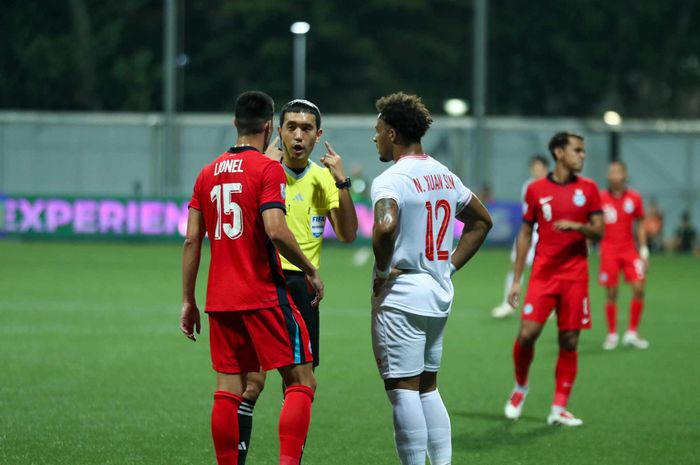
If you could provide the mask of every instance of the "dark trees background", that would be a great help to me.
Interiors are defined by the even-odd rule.
[[[379,95],[398,90],[420,93],[435,113],[440,113],[443,101],[454,96],[471,100],[472,6],[471,0],[370,0],[355,2],[332,0],[283,0],[179,1],[181,33],[179,48],[188,60],[180,69],[179,111],[195,112],[230,112],[236,94],[253,87],[269,92],[279,103],[291,99],[292,36],[288,28],[293,21],[304,20],[312,24],[307,39],[307,96],[329,113],[368,113]],[[541,0],[491,0],[489,6],[488,113],[493,115],[598,116],[606,109],[615,109],[627,117],[698,117],[700,113],[700,3],[696,0],[568,0],[564,3]],[[0,23],[0,108],[6,109],[138,111],[160,111],[162,98],[163,3],[155,0],[121,0],[117,2],[90,0],[11,0],[4,3]]]

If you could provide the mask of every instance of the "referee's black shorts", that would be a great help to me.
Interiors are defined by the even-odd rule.
[[[315,296],[315,291],[307,283],[304,272],[284,270],[287,285],[291,295],[292,299],[299,310],[306,324],[309,335],[313,357],[313,366],[318,367],[320,358],[319,355],[319,307],[313,308],[311,303]]]

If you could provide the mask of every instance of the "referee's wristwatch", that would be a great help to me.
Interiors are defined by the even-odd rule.
[[[342,181],[336,181],[335,186],[339,189],[350,188],[352,184],[351,178],[347,177]]]

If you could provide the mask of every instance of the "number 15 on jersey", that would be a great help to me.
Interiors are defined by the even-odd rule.
[[[222,230],[231,239],[236,239],[242,235],[243,231],[243,221],[242,210],[238,204],[233,201],[233,195],[242,193],[242,183],[225,183],[220,185],[215,185],[210,192],[211,201],[216,204],[217,212],[217,219],[214,236],[215,240],[220,240],[222,236]],[[224,215],[232,215],[232,223],[227,223],[222,221],[222,209]]]

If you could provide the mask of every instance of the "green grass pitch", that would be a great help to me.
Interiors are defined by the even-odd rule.
[[[215,464],[208,425],[214,380],[209,361],[206,323],[199,342],[186,341],[177,328],[180,305],[180,247],[176,245],[0,242],[0,464],[147,464]],[[580,429],[552,428],[544,424],[552,394],[556,348],[554,327],[548,327],[539,342],[531,376],[531,389],[523,418],[513,424],[502,417],[502,408],[512,386],[511,351],[517,320],[496,321],[489,316],[490,308],[499,301],[508,251],[491,249],[480,252],[467,268],[455,276],[457,294],[446,337],[440,388],[452,419],[454,464],[620,465],[700,463],[700,362],[700,308],[695,293],[700,285],[700,260],[691,257],[653,256],[642,332],[652,343],[647,352],[624,349],[603,353],[604,321],[601,289],[591,281],[594,327],[581,337],[579,374],[570,403],[571,410],[586,422]],[[322,365],[317,372],[319,384],[304,461],[306,465],[399,464],[393,448],[390,408],[374,365],[369,336],[369,264],[359,268],[351,266],[352,248],[327,247],[322,262],[328,297],[322,303]],[[278,375],[273,375],[257,406],[249,464],[275,464],[277,455],[276,424],[281,398]],[[628,287],[621,292],[621,327],[627,322]],[[199,304],[204,306],[204,272],[199,281]]]

